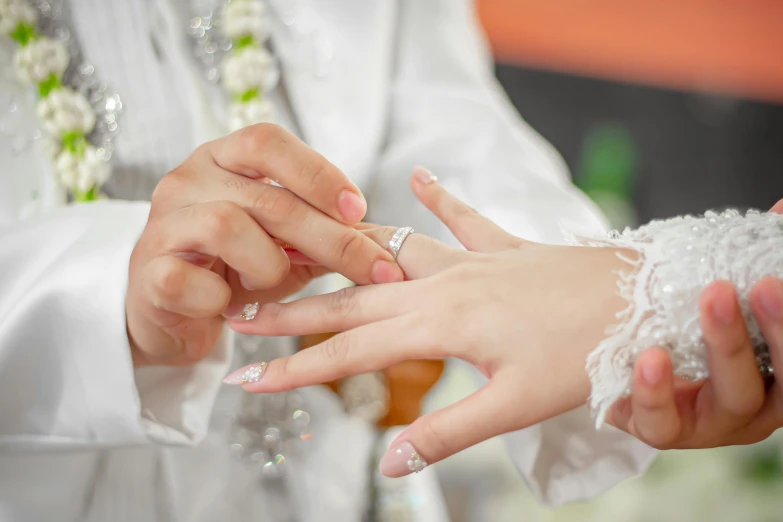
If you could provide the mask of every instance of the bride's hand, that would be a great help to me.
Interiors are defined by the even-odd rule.
[[[675,378],[668,353],[661,349],[649,349],[639,356],[635,365],[631,397],[619,401],[610,411],[608,421],[650,445],[660,449],[701,448],[754,443],[765,439],[783,425],[783,380],[779,377],[767,388],[758,370],[753,347],[740,311],[735,290],[728,281],[718,281],[706,288],[701,298],[701,323],[707,344],[711,378],[695,383]],[[768,277],[757,284],[751,294],[751,307],[767,341],[775,368],[783,369],[783,282]],[[770,210],[783,214],[783,199]]]
[[[524,241],[509,234],[447,193],[439,184],[413,180],[413,188],[420,200],[450,228],[468,251],[455,250],[424,235],[412,234],[400,249],[398,261],[410,281],[350,289],[285,304],[262,304],[254,321],[229,323],[239,333],[271,336],[343,331],[320,345],[268,364],[241,369],[226,380],[255,393],[270,393],[334,380],[345,376],[379,370],[404,360],[455,357],[470,362],[490,380],[486,386],[454,405],[420,418],[401,434],[382,461],[381,468],[385,475],[402,476],[418,466],[414,451],[422,461],[435,462],[492,436],[520,429],[584,404],[589,392],[589,382],[584,367],[587,354],[603,338],[605,328],[627,304],[616,293],[616,270],[627,266],[614,249],[549,246]],[[364,231],[383,245],[388,243],[394,228],[377,228]]]

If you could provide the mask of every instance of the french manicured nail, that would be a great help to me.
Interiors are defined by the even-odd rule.
[[[347,222],[354,223],[360,221],[365,215],[367,208],[365,200],[360,196],[354,192],[349,190],[343,190],[338,201],[338,208],[340,213]]]
[[[413,175],[420,183],[425,184],[429,184],[434,183],[438,181],[438,177],[436,176],[426,168],[418,166],[413,169]]]
[[[249,321],[255,318],[259,309],[259,302],[242,305],[231,305],[224,311],[223,316],[228,319]]]
[[[647,385],[653,387],[658,385],[661,381],[663,377],[663,373],[662,369],[659,365],[651,364],[647,364],[642,366],[642,376],[645,381]]]
[[[236,385],[240,385],[257,382],[262,378],[267,366],[266,361],[241,368],[231,373],[224,378],[223,382],[227,384]]]
[[[404,280],[404,275],[399,265],[390,261],[378,260],[373,264],[371,272],[371,279],[374,284],[382,284],[387,283],[400,282]]]
[[[407,441],[402,442],[394,442],[380,462],[380,470],[382,474],[388,477],[402,477],[414,472],[420,472],[427,466],[427,462],[422,458],[412,444]]]
[[[734,322],[736,315],[736,310],[737,306],[734,298],[728,298],[724,296],[724,297],[717,299],[713,299],[712,306],[713,315],[721,322],[726,325],[730,325]]]
[[[768,289],[760,293],[759,299],[762,307],[765,313],[774,319],[779,319],[783,318],[783,282],[775,279],[774,284],[770,284]]]

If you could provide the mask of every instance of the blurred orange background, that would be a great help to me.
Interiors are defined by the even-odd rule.
[[[687,90],[710,91],[777,103],[783,102],[783,0],[477,0],[478,11],[499,62],[553,70],[599,78]]]

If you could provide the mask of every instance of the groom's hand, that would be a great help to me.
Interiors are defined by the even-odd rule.
[[[199,147],[184,163],[163,177],[153,195],[149,221],[131,257],[126,305],[128,332],[135,364],[189,364],[204,358],[216,343],[222,328],[224,316],[241,312],[245,304],[276,301],[301,289],[314,277],[333,269],[359,284],[402,280],[402,273],[389,253],[351,226],[363,219],[367,205],[358,188],[339,170],[291,134],[278,126],[262,124],[247,128]],[[301,252],[291,260],[285,250],[292,247]],[[305,256],[312,261],[307,264],[295,264]]]
[[[751,291],[750,305],[770,350],[773,367],[779,370],[775,380],[765,383],[760,375],[752,343],[747,331],[734,288],[729,282],[719,281],[706,288],[701,298],[701,322],[708,349],[710,379],[696,383],[674,378],[672,364],[666,351],[659,349],[648,350],[639,356],[634,369],[632,397],[620,401],[611,411],[610,422],[650,445],[662,449],[700,448],[754,443],[765,439],[783,425],[783,280],[767,278],[759,282]],[[770,210],[783,214],[783,199]]]

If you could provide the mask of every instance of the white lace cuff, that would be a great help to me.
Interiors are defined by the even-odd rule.
[[[617,315],[620,323],[607,329],[607,338],[588,356],[587,369],[592,383],[591,406],[596,416],[596,425],[601,425],[609,408],[620,398],[629,394],[634,361],[639,354],[650,347],[658,346],[669,350],[676,375],[691,380],[703,379],[708,375],[705,343],[702,334],[699,315],[699,296],[707,285],[717,280],[728,280],[735,285],[741,307],[762,373],[771,374],[769,350],[749,307],[749,294],[755,283],[767,276],[783,277],[783,215],[750,211],[744,216],[732,210],[721,213],[708,212],[702,217],[687,216],[652,222],[638,229],[610,233],[607,239],[595,240],[575,238],[571,242],[584,246],[613,247],[637,250],[641,256],[635,261],[627,259],[632,270],[620,273],[619,292],[630,305]]]

